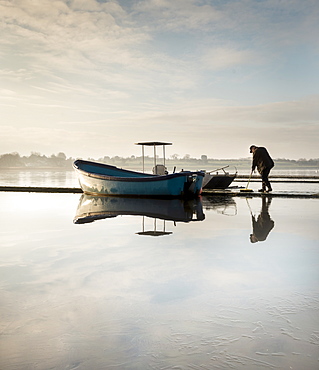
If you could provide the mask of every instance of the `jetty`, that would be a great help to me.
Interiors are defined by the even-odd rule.
[[[0,186],[0,191],[5,192],[26,192],[47,193],[82,193],[82,189],[78,188],[71,188],[65,187],[67,188],[57,187],[39,187],[29,186],[31,187],[23,186]]]
[[[319,198],[319,192],[285,191],[274,191],[267,193],[259,192],[255,190],[250,192],[242,192],[239,190],[244,188],[231,188],[233,189],[217,190],[203,190],[201,195],[206,196],[220,196],[243,197],[247,198],[250,197],[271,197],[292,198]]]

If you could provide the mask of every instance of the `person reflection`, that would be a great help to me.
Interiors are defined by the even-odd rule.
[[[268,197],[262,196],[262,206],[260,215],[256,219],[254,215],[253,216],[251,212],[252,222],[253,232],[254,233],[250,234],[250,239],[251,243],[255,243],[259,241],[264,241],[267,239],[268,235],[270,232],[274,227],[274,222],[271,218],[269,214],[269,209],[271,202],[271,197]]]

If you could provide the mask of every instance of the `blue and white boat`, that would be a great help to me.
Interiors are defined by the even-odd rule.
[[[151,174],[127,170],[106,164],[83,160],[75,160],[73,166],[78,175],[80,185],[84,193],[95,195],[121,196],[144,197],[181,198],[192,198],[196,197],[200,194],[205,173],[202,171],[184,171],[176,173],[168,174],[164,170],[163,174],[157,173],[163,170],[163,165],[154,165],[155,174]],[[145,143],[138,143],[138,145],[143,145],[154,146],[154,154],[156,145],[170,145],[170,143],[154,142],[149,142]]]

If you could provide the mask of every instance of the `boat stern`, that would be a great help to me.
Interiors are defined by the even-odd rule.
[[[185,197],[196,197],[200,195],[201,194],[203,181],[205,174],[202,170],[198,172],[192,172],[188,175],[187,180],[185,184],[184,191]]]

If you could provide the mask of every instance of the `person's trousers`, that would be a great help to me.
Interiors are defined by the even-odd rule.
[[[262,187],[265,191],[266,189],[267,186],[269,190],[270,188],[271,190],[271,185],[268,178],[271,168],[265,168],[261,174],[262,180]]]

